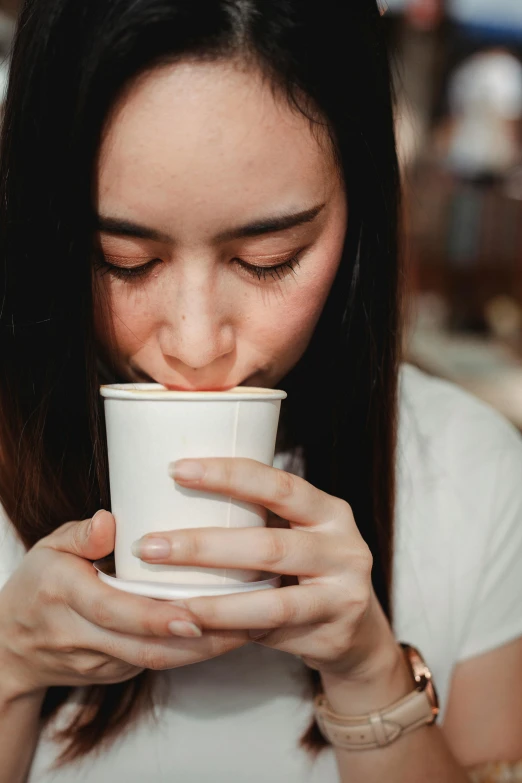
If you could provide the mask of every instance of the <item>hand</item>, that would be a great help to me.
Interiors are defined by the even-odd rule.
[[[248,640],[247,634],[231,631],[197,636],[198,631],[182,625],[169,630],[169,622],[198,623],[190,611],[167,602],[124,593],[105,584],[98,578],[91,561],[109,554],[114,549],[115,527],[114,518],[109,512],[100,511],[90,520],[66,523],[36,544],[27,554],[0,592],[0,660],[4,678],[8,678],[11,697],[37,692],[53,685],[76,686],[122,682],[135,676],[144,669],[168,669],[207,659],[244,645]],[[185,633],[187,638],[172,638],[179,633]]]
[[[370,659],[375,661],[383,649],[397,651],[392,632],[372,590],[371,579],[372,556],[358,530],[350,507],[346,502],[325,493],[301,478],[249,459],[228,458],[179,461],[174,467],[174,479],[183,486],[222,494],[261,505],[289,522],[290,530],[260,527],[232,529],[207,527],[154,533],[144,536],[136,545],[140,558],[147,562],[201,567],[251,569],[296,576],[297,584],[276,589],[214,597],[200,597],[175,603],[192,611],[206,630],[225,629],[232,631],[251,629],[251,633],[266,633],[261,644],[301,656],[307,665],[320,671],[355,675],[356,671],[367,672]],[[158,540],[167,542],[170,553],[159,556]],[[182,469],[192,470],[192,480]],[[152,554],[147,555],[147,543]]]

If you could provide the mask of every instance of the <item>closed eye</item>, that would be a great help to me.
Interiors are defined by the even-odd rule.
[[[152,259],[144,264],[133,266],[123,266],[111,263],[106,257],[101,254],[95,257],[94,264],[96,269],[100,271],[102,275],[109,274],[118,279],[130,282],[146,277],[162,260],[158,258]],[[299,263],[299,253],[275,265],[259,265],[248,263],[236,256],[231,261],[249,275],[263,281],[270,277],[275,280],[282,280],[289,272],[294,272]]]
[[[95,268],[101,271],[102,275],[109,273],[113,276],[118,279],[129,281],[145,277],[158,263],[161,263],[161,259],[152,259],[146,263],[141,265],[130,267],[117,265],[107,261],[105,257],[98,257],[95,261]]]
[[[299,253],[279,264],[270,266],[250,264],[239,258],[234,258],[233,262],[250,274],[260,280],[266,280],[267,276],[280,280],[284,278],[287,273],[291,272],[295,273],[295,269],[299,264]]]

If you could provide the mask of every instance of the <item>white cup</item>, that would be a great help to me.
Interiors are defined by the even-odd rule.
[[[171,391],[158,384],[113,384],[100,387],[104,398],[112,511],[116,520],[115,561],[116,577],[121,579],[178,584],[240,584],[261,579],[259,571],[148,564],[131,554],[131,544],[145,534],[183,528],[212,527],[236,528],[266,526],[267,512],[261,506],[220,495],[180,487],[168,474],[169,463],[184,458],[225,457],[247,457],[268,465],[273,463],[281,400],[287,396],[284,391],[241,386],[224,392],[187,392]]]

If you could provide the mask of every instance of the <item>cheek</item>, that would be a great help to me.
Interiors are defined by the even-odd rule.
[[[322,265],[316,263],[317,272],[308,271],[305,276],[298,271],[296,279],[291,279],[275,293],[271,293],[269,299],[265,304],[250,308],[249,331],[254,343],[273,357],[289,358],[295,360],[303,353],[307,346],[323,309],[338,267],[338,259],[333,255],[327,258]]]
[[[334,235],[323,247],[320,254],[310,260],[310,264],[306,272],[302,277],[298,274],[293,284],[293,295],[289,303],[287,315],[291,323],[305,331],[312,330],[320,316],[338,270],[342,252],[344,235],[340,232],[338,236]]]
[[[95,296],[94,322],[97,339],[103,345],[125,355],[134,354],[150,337],[156,327],[154,316],[158,309],[149,294],[139,295],[118,291],[118,286],[112,287],[110,283],[102,283]]]

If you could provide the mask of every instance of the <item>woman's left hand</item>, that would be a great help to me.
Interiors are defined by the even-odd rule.
[[[367,672],[370,660],[380,658],[382,645],[390,647],[396,645],[391,630],[373,591],[371,580],[372,556],[358,530],[350,507],[347,503],[316,488],[302,478],[250,459],[236,458],[208,458],[199,460],[182,460],[175,464],[175,481],[185,487],[217,493],[261,505],[289,522],[289,529],[261,527],[227,529],[207,527],[146,534],[139,542],[140,558],[146,562],[199,567],[251,569],[298,577],[296,585],[216,597],[199,597],[181,602],[200,618],[203,629],[224,630],[250,630],[250,635],[265,633],[261,644],[303,657],[307,665],[321,672],[353,676],[360,670]],[[164,539],[170,544],[170,554],[161,558],[146,556],[145,544],[152,539]],[[188,478],[187,468],[192,471],[193,478]]]

